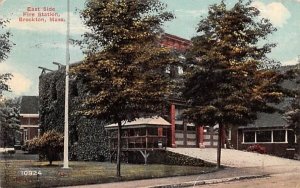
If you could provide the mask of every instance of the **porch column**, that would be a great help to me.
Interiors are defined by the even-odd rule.
[[[146,150],[148,147],[148,129],[146,127]]]
[[[172,147],[176,147],[175,138],[175,105],[173,104],[171,104],[171,145]]]
[[[205,148],[204,141],[204,127],[202,126],[197,126],[197,134],[198,146],[201,148]]]
[[[158,136],[161,136],[159,137],[163,136],[163,128],[158,128]]]

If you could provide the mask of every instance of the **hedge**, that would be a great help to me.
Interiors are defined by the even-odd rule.
[[[149,154],[150,154],[147,161],[148,164],[159,164],[174,165],[191,166],[212,167],[216,165],[205,161],[201,159],[195,158],[188,156],[168,151],[163,150],[161,151],[150,151]],[[139,151],[135,151],[133,152],[128,152],[124,161],[124,162],[133,163],[143,164],[144,163],[144,159]]]

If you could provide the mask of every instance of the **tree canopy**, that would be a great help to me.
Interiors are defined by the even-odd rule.
[[[160,45],[160,38],[163,33],[162,26],[163,23],[172,19],[173,15],[165,10],[165,5],[157,0],[144,0],[140,1],[130,0],[88,0],[81,15],[85,24],[91,31],[84,34],[84,40],[80,42],[87,56],[83,63],[77,65],[74,69],[77,75],[86,85],[85,89],[87,94],[83,97],[82,107],[80,113],[86,116],[99,118],[112,123],[118,123],[118,150],[117,167],[118,169],[117,176],[120,176],[120,168],[119,164],[120,152],[120,134],[122,121],[130,121],[142,116],[148,116],[161,110],[165,98],[169,93],[171,89],[169,85],[169,77],[164,73],[167,67],[176,62],[171,50],[165,48]]]
[[[0,63],[6,59],[11,50],[13,43],[11,43],[9,39],[11,35],[11,33],[5,30],[6,23],[9,21],[5,20],[4,20],[0,18]],[[11,76],[12,75],[8,73],[6,74],[0,74],[0,98],[2,95],[2,91],[8,91],[9,89],[9,85],[8,87],[7,82],[10,78]]]
[[[192,39],[193,45],[189,52],[187,62],[190,66],[186,81],[184,95],[192,107],[186,113],[189,118],[198,124],[210,125],[214,125],[218,123],[239,125],[248,123],[252,121],[256,118],[256,113],[260,111],[267,112],[272,112],[275,108],[268,103],[273,102],[278,102],[284,97],[283,90],[279,84],[285,78],[274,69],[268,69],[277,67],[278,63],[266,57],[267,55],[275,45],[267,43],[263,45],[259,44],[270,34],[276,30],[267,19],[258,19],[259,11],[255,8],[250,6],[250,2],[246,3],[240,1],[228,10],[224,2],[209,7],[208,16],[199,22],[197,31],[198,35]]]
[[[251,6],[251,0],[245,3],[241,0],[229,9],[223,0],[220,4],[215,4],[209,7],[208,13],[207,17],[201,20],[198,25],[197,31],[197,35],[191,39],[193,44],[188,53],[187,62],[189,69],[183,94],[189,103],[190,107],[185,112],[186,117],[197,125],[208,125],[213,126],[219,123],[219,140],[221,140],[221,132],[223,125],[245,125],[255,120],[257,116],[257,112],[274,112],[275,108],[269,103],[280,102],[284,96],[284,91],[279,84],[285,77],[274,69],[280,64],[266,56],[276,45],[271,43],[263,43],[267,36],[276,30],[268,20],[263,18],[259,18],[259,10]]]
[[[87,94],[83,104],[83,115],[99,117],[115,122],[134,119],[144,113],[150,113],[157,112],[159,105],[170,90],[168,83],[168,77],[163,74],[166,67],[175,61],[170,50],[159,45],[160,37],[162,33],[161,23],[173,19],[172,14],[164,11],[165,5],[155,0],[132,1],[118,0],[120,1],[110,0],[98,1],[92,0],[87,2],[86,7],[82,13],[82,15],[85,25],[89,27],[91,32],[84,35],[85,37],[81,44],[86,47],[87,58],[83,63],[78,65],[75,69],[76,74],[88,83],[86,88]]]
[[[286,110],[284,117],[286,119],[289,128],[293,129],[296,136],[296,143],[300,143],[300,99],[299,78],[300,72],[297,65],[297,67],[294,71],[296,75],[294,81],[295,82],[296,82],[298,86],[292,89],[295,89],[295,96],[291,101],[291,103]],[[297,144],[296,147],[296,151],[295,158],[300,159],[300,144]]]
[[[20,103],[18,99],[10,99],[8,100],[4,100],[0,101],[0,147],[13,147],[20,138],[18,132],[20,128],[20,122],[19,118],[20,108]]]

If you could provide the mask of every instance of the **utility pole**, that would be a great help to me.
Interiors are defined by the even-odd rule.
[[[69,130],[68,125],[69,127],[69,120],[68,122],[69,116],[69,67],[70,59],[69,44],[70,26],[70,0],[67,0],[67,23],[66,42],[66,64],[65,75],[66,73],[65,82],[65,109],[64,128],[64,153],[63,168],[69,168],[68,150],[69,140]]]

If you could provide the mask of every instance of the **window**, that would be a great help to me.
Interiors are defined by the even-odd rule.
[[[184,130],[184,126],[181,124],[176,124],[175,127],[176,130]]]
[[[194,126],[187,126],[187,131],[195,131],[196,129],[196,127]]]
[[[38,123],[39,119],[37,118],[35,118],[31,117],[33,118],[28,118],[29,120],[29,125],[38,125]]]
[[[270,131],[258,131],[256,132],[257,136],[256,134],[257,138],[257,142],[271,142],[272,140],[272,135],[271,137],[272,132]]]
[[[284,130],[274,130],[273,133],[273,142],[285,142],[286,141],[285,139],[286,135],[285,137],[286,134],[286,131]]]
[[[244,131],[243,133],[244,139],[244,143],[281,143],[286,142],[290,143],[292,141],[286,139],[291,137],[287,137],[286,132],[288,131],[284,130],[263,130],[261,131]]]
[[[21,117],[21,125],[29,125],[29,118]]]
[[[255,132],[253,131],[249,132],[251,131],[247,132],[244,132],[244,142],[255,142]]]
[[[182,116],[183,112],[183,109],[177,108],[175,110],[175,119],[178,120],[183,120]]]

